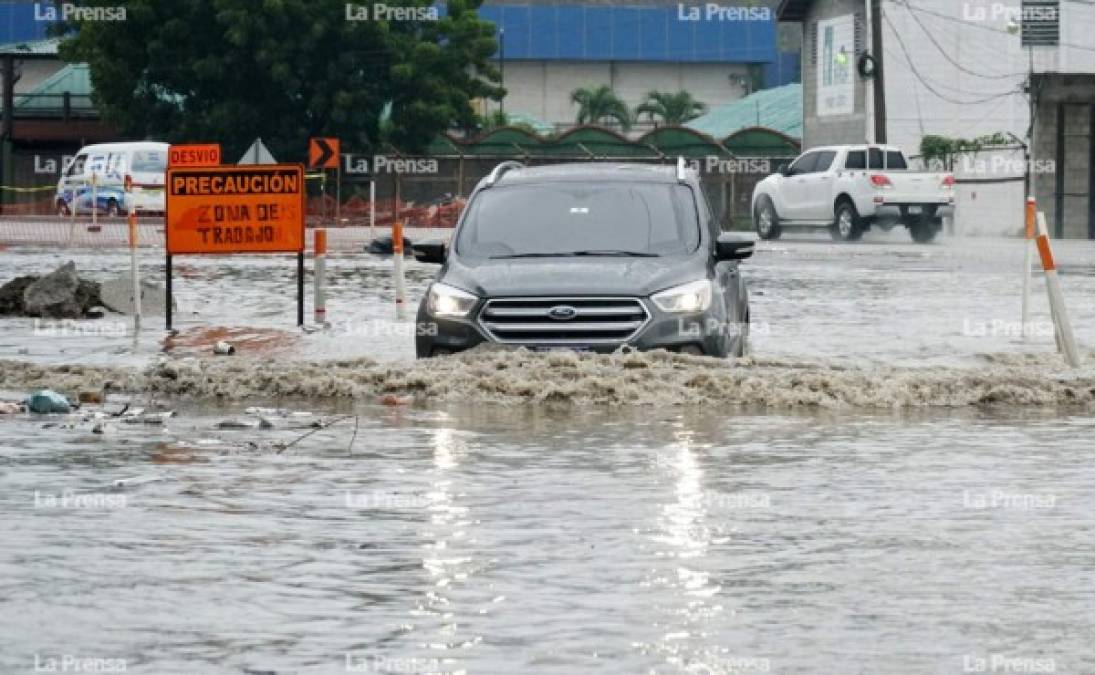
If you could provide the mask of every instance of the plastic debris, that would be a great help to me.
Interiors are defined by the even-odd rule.
[[[226,341],[219,341],[214,345],[213,352],[217,355],[230,355],[235,353],[235,347]]]
[[[44,389],[35,392],[29,396],[26,402],[27,407],[33,412],[41,414],[58,413],[68,413],[72,411],[72,405],[66,397],[54,391],[48,389]]]
[[[0,414],[17,414],[22,412],[22,405],[16,402],[4,401],[0,401]]]

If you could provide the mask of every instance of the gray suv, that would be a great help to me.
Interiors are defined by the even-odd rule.
[[[416,352],[418,357],[445,355],[488,342],[543,350],[559,348],[611,352],[623,345],[724,357],[744,354],[749,327],[748,295],[738,262],[753,255],[754,241],[722,232],[706,201],[696,174],[679,159],[676,166],[633,164],[566,164],[527,168],[515,162],[504,162],[476,186],[449,243],[425,242],[413,247],[417,260],[443,264],[423,299],[417,313]]]

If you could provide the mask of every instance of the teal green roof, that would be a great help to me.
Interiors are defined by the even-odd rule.
[[[90,95],[93,90],[88,65],[81,63],[67,65],[45,79],[32,90],[22,92],[14,99],[14,108],[21,110],[46,109],[51,110],[57,108],[66,92],[70,94],[71,105],[77,108],[90,108]]]
[[[534,130],[541,135],[547,135],[552,133],[556,130],[553,125],[528,113],[520,112],[506,112],[506,118],[507,124],[513,126],[526,126]]]
[[[759,91],[732,103],[716,107],[705,114],[683,125],[717,139],[723,140],[741,130],[753,127],[761,127],[773,130],[795,139],[802,139],[802,89],[801,84],[795,83],[776,88]]]
[[[32,90],[21,93],[28,94],[61,94],[68,92],[73,96],[89,96],[93,90],[88,65],[84,63],[67,65],[45,79]]]

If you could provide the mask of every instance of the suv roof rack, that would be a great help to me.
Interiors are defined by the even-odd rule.
[[[495,184],[507,171],[520,168],[525,168],[525,165],[517,161],[509,160],[511,161],[505,161],[497,165],[492,171],[487,178],[486,185],[491,186]]]
[[[678,156],[677,161],[676,173],[677,181],[682,183],[686,181],[687,177],[686,172],[686,164],[685,160],[682,156]]]

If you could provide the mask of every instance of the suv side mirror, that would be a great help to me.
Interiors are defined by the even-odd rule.
[[[790,163],[785,162],[778,165],[777,171],[781,176],[787,177],[791,175],[790,168]]]
[[[447,252],[445,242],[440,240],[431,240],[423,242],[412,244],[412,249],[415,259],[421,262],[428,263],[441,264],[445,262]]]
[[[743,260],[752,256],[754,252],[755,242],[751,239],[742,239],[737,235],[729,233],[725,233],[718,236],[716,240],[714,256],[718,262],[726,261]]]

